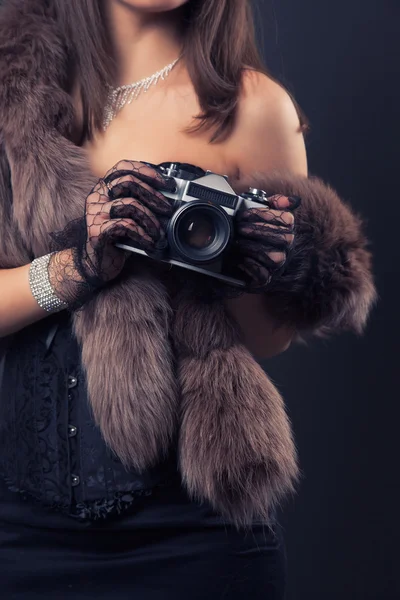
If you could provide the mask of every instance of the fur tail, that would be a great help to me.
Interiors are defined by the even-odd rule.
[[[140,471],[150,467],[167,454],[175,433],[179,408],[177,387],[172,354],[168,337],[169,333],[171,312],[164,287],[158,281],[137,277],[110,288],[105,295],[101,293],[74,315],[74,328],[82,347],[82,362],[86,372],[88,393],[95,420],[99,426],[106,442],[126,466],[134,467]]]
[[[183,480],[191,496],[199,500],[207,500],[214,509],[237,527],[248,527],[256,518],[269,522],[272,508],[288,493],[293,491],[298,475],[296,452],[282,398],[272,383],[240,341],[236,327],[221,304],[204,304],[193,301],[179,304],[175,322],[175,337],[179,358],[179,381],[181,389],[181,423],[179,445],[180,468]]]

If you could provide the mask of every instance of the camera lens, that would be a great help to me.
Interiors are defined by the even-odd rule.
[[[189,214],[184,217],[180,223],[179,232],[182,243],[195,249],[203,249],[209,247],[215,239],[216,229],[212,218],[208,214],[192,210]]]
[[[168,240],[171,250],[178,253],[186,262],[197,263],[205,263],[214,261],[227,248],[232,236],[232,223],[226,212],[217,206],[199,201],[195,201],[184,205],[173,216],[169,223],[168,230]]]

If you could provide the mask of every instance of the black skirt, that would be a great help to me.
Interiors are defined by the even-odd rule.
[[[285,553],[279,524],[268,527],[262,523],[255,523],[251,529],[239,532],[216,515],[208,505],[191,502],[180,483],[174,484],[154,490],[151,495],[138,498],[126,514],[99,522],[88,521],[83,522],[49,510],[23,499],[19,495],[8,490],[3,483],[0,487],[0,595],[3,600],[63,599],[84,600],[95,598],[99,600],[244,600],[283,600],[285,584]]]

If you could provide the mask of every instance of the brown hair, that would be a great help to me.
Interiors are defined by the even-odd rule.
[[[182,7],[185,27],[184,44],[185,61],[201,106],[201,114],[196,117],[200,122],[188,130],[193,132],[203,128],[213,129],[212,142],[224,137],[232,130],[241,87],[243,68],[248,68],[267,73],[258,50],[250,0],[190,0]],[[105,82],[112,81],[115,70],[111,40],[107,30],[104,0],[53,0],[52,4],[69,52],[72,77],[78,79],[81,92],[84,119],[82,137],[91,137],[93,130],[100,128],[105,100]],[[295,103],[303,127],[305,119]]]

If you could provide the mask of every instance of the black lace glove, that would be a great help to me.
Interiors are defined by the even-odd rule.
[[[173,201],[167,198],[158,189],[169,189],[171,182],[145,163],[124,160],[118,163],[97,183],[86,199],[84,217],[70,223],[62,232],[52,233],[54,254],[49,265],[50,280],[57,296],[69,304],[72,309],[78,308],[90,294],[120,274],[130,253],[116,247],[115,242],[128,238],[138,247],[147,251],[154,251],[165,244],[165,234],[162,223],[172,215]]]
[[[236,237],[231,259],[235,261],[238,267],[244,274],[247,281],[246,291],[255,293],[265,291],[275,273],[282,269],[294,240],[294,217],[293,212],[300,204],[300,198],[275,195],[268,198],[269,206],[249,209],[238,213],[236,220]]]
[[[265,298],[268,311],[277,320],[302,332],[327,332],[348,330],[362,333],[376,296],[372,271],[371,255],[361,218],[339,196],[331,187],[318,178],[281,174],[263,175],[254,181],[254,186],[265,191],[269,195],[280,193],[288,197],[299,196],[302,203],[296,211],[294,239],[285,264],[271,279]]]

